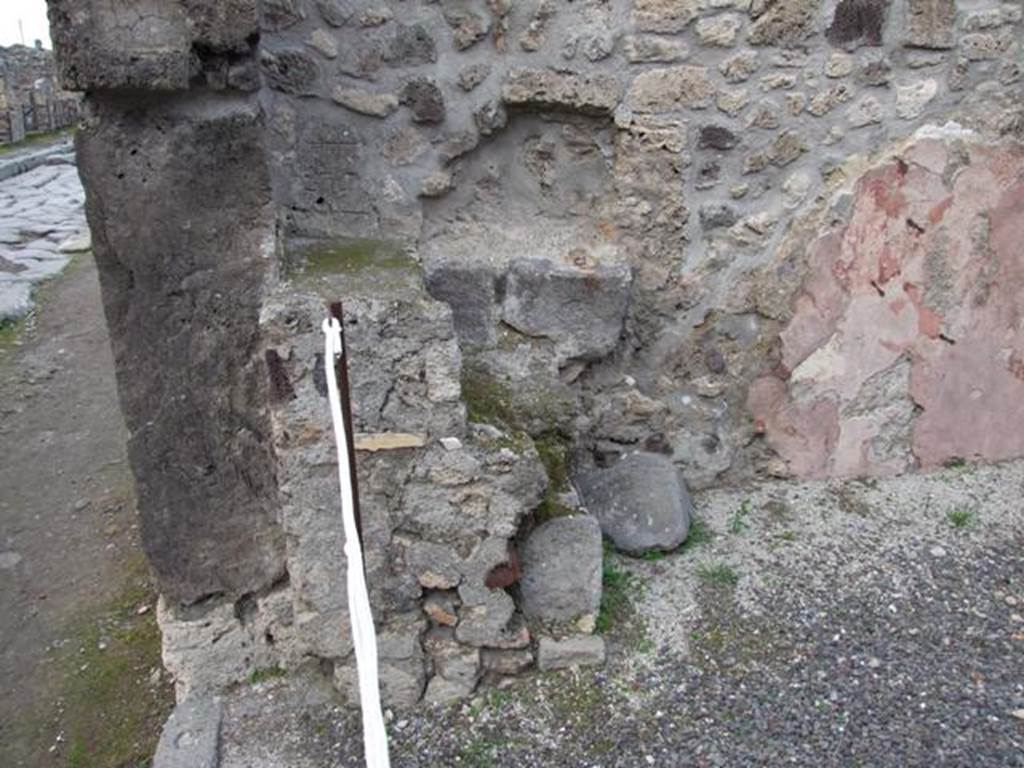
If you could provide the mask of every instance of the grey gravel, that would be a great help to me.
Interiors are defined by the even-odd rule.
[[[484,683],[471,701],[388,713],[394,766],[588,767],[797,765],[804,766],[1024,766],[1024,724],[1015,713],[1024,708],[1024,496],[1024,462],[869,482],[769,483],[751,488],[697,494],[699,536],[681,551],[650,562],[615,556],[615,566],[632,574],[631,607],[619,615],[607,635],[609,663],[606,669],[533,673],[500,688]],[[359,716],[307,679],[240,688],[226,707],[223,766],[360,766]],[[974,512],[970,525],[956,527],[949,513],[963,507]]]

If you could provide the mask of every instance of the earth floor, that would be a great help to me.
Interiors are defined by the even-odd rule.
[[[110,348],[101,306],[96,268],[89,253],[79,253],[63,273],[36,290],[37,308],[28,320],[0,331],[0,443],[3,453],[0,468],[0,672],[0,766],[21,766],[139,766],[148,764],[162,722],[174,700],[160,667],[158,634],[155,624],[155,599],[138,550],[133,487],[125,456],[125,430],[117,401]]]

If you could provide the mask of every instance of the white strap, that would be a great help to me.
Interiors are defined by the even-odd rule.
[[[342,354],[341,328],[336,318],[324,319],[322,327],[325,337],[324,363],[337,450],[340,493],[345,539],[344,550],[347,561],[347,590],[350,621],[356,659],[362,715],[365,757],[368,768],[390,768],[387,738],[381,710],[378,675],[377,644],[365,579],[363,560],[354,513],[353,487],[350,468],[348,442],[341,410],[341,403],[335,371],[336,358]]]

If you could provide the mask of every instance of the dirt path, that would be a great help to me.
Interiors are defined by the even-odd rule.
[[[112,359],[101,307],[96,268],[89,253],[77,255],[65,273],[39,291],[39,309],[25,327],[4,330],[0,335],[0,576],[0,766],[136,764],[104,761],[124,759],[138,740],[137,753],[148,749],[153,734],[114,733],[126,726],[121,715],[104,710],[103,698],[114,693],[95,686],[120,687],[135,673],[148,674],[157,663],[152,598],[136,547],[133,486],[125,456],[125,429],[116,398]],[[150,686],[143,685],[134,695],[133,706],[146,710],[154,700],[162,713],[166,690],[157,671]],[[110,736],[126,742],[119,757],[102,756]]]

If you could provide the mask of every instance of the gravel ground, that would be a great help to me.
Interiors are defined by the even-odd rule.
[[[611,567],[628,572],[626,601],[609,636],[612,660],[604,670],[531,675],[502,687],[484,684],[472,700],[452,707],[388,713],[394,766],[566,767],[807,765],[824,766],[1024,766],[1024,463],[988,467],[955,467],[931,474],[867,482],[775,483],[698,495],[698,542],[654,562],[615,557]],[[244,686],[227,699],[221,764],[229,768],[361,766],[359,717],[341,707],[312,670],[307,677]]]

